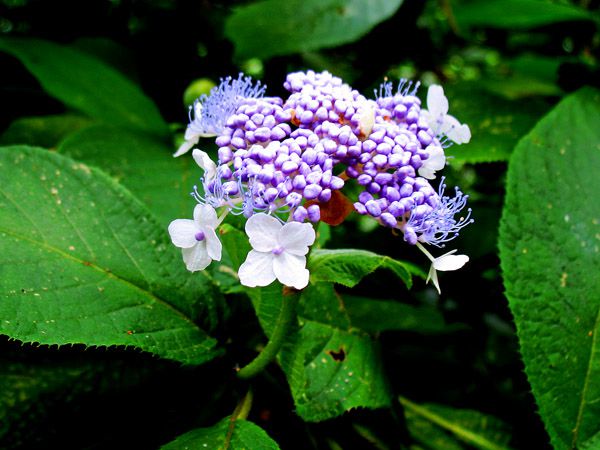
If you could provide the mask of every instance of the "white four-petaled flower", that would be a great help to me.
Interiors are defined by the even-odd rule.
[[[246,223],[245,229],[253,249],[249,253],[244,263],[240,266],[238,274],[242,284],[248,287],[267,286],[277,278],[282,284],[299,289],[306,287],[309,280],[309,272],[306,268],[306,255],[315,238],[315,232],[311,224],[295,222],[290,222],[283,225],[274,217],[261,212],[250,217]]]
[[[445,136],[452,141],[458,144],[468,143],[471,137],[471,133],[469,128],[466,124],[462,124],[454,117],[448,114],[449,104],[442,87],[438,85],[433,85],[429,87],[427,98],[427,110],[421,110],[429,125],[436,135],[441,136]]]
[[[178,247],[182,248],[182,252],[184,261],[188,270],[193,272],[203,270],[214,260],[221,261],[222,245],[217,236],[215,230],[219,223],[216,212],[211,205],[197,204],[194,210],[193,220],[187,219],[177,219],[171,222],[168,228],[173,244]]]
[[[451,271],[460,269],[469,261],[469,257],[466,255],[454,255],[457,251],[456,249],[446,253],[436,258],[429,253],[421,243],[416,243],[417,247],[423,252],[432,263],[427,278],[426,283],[428,283],[431,279],[439,294],[441,294],[441,291],[437,275],[437,271]]]

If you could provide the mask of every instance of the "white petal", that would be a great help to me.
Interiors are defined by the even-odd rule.
[[[440,288],[436,270],[435,269],[432,264],[429,272],[426,282],[427,283],[431,280],[438,292],[438,294],[441,294],[441,290]]]
[[[208,255],[214,260],[219,261],[221,260],[222,252],[222,245],[214,229],[208,227],[204,227],[203,230],[205,237],[206,247]]]
[[[198,142],[199,137],[196,133],[196,135],[191,135],[188,139],[188,134],[186,131],[186,139],[184,142],[173,155],[173,157],[177,157],[182,155],[186,153]]]
[[[444,94],[443,88],[438,85],[431,85],[428,90],[427,99],[427,108],[435,120],[439,117],[447,114],[449,107],[448,101]]]
[[[215,177],[216,173],[216,164],[212,160],[207,153],[203,151],[198,149],[194,149],[192,153],[193,158],[200,168],[202,168],[205,172],[205,176],[206,180],[210,180]]]
[[[309,277],[309,272],[306,268],[306,257],[284,252],[274,257],[273,266],[273,270],[278,280],[283,284],[287,286],[291,286],[297,289],[302,289],[308,285]]]
[[[241,284],[249,287],[262,286],[266,286],[272,283],[276,278],[273,269],[273,263],[274,255],[271,253],[265,253],[251,250],[247,256],[246,260],[242,264],[239,269],[238,274]]]
[[[261,212],[250,217],[246,223],[245,228],[247,234],[248,234],[251,246],[256,250],[260,252],[270,252],[280,245],[277,239],[278,233],[282,226],[280,222],[274,217]]]
[[[210,264],[212,260],[209,256],[206,250],[206,245],[205,241],[200,241],[194,247],[182,249],[183,259],[186,264],[187,269],[192,272],[197,271],[203,270]]]
[[[198,242],[195,237],[196,233],[201,230],[194,221],[189,219],[176,219],[169,224],[168,228],[173,244],[178,247],[183,248],[189,248],[194,246]]]
[[[315,242],[315,232],[313,227],[310,223],[288,222],[278,231],[278,241],[285,251],[294,255],[307,255],[310,246]]]
[[[460,124],[452,128],[446,133],[447,137],[451,140],[457,144],[461,144],[468,143],[471,138],[471,133],[469,127],[465,124]]]
[[[446,254],[435,259],[432,265],[436,270],[445,271],[451,271],[459,269],[465,265],[469,261],[469,257],[465,255],[458,255]]]
[[[215,228],[218,226],[218,220],[216,212],[214,208],[211,205],[197,204],[194,210],[193,216],[195,221],[202,227]]]
[[[435,179],[435,172],[444,168],[446,162],[446,158],[444,152],[442,148],[437,146],[429,146],[428,149],[430,152],[429,158],[424,161],[422,167],[418,171],[419,175],[425,178],[430,179]]]

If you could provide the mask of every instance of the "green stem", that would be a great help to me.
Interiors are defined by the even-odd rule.
[[[296,308],[300,295],[300,291],[284,288],[282,299],[282,304],[277,321],[268,343],[257,357],[247,365],[239,370],[237,374],[239,378],[246,379],[252,378],[264,370],[269,363],[273,361],[279,352],[291,327],[294,323],[296,318]]]

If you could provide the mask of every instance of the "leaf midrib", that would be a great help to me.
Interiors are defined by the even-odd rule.
[[[400,397],[399,400],[404,407],[409,409],[416,414],[426,419],[440,427],[445,429],[451,432],[467,442],[477,443],[483,447],[492,450],[506,450],[506,448],[495,444],[486,438],[475,433],[455,423],[450,421],[431,411],[419,405],[412,402],[404,397]]]
[[[0,227],[0,231],[19,240],[27,242],[49,253],[54,253],[66,259],[79,263],[83,266],[97,271],[101,273],[107,278],[115,279],[141,292],[151,300],[164,306],[171,310],[176,314],[195,327],[198,328],[194,322],[181,311],[171,304],[147,290],[120,276],[109,270],[88,261],[83,260],[63,251],[58,248],[27,237],[14,232],[6,228]]]
[[[591,377],[593,354],[594,356],[597,339],[596,338],[597,334],[595,331],[599,329],[600,323],[600,307],[597,312],[596,318],[593,329],[593,337],[589,355],[587,368],[583,388],[581,393],[577,417],[574,429],[573,430],[573,439],[571,444],[571,448],[576,448],[577,443],[579,436],[580,427],[583,420],[583,415],[586,402],[585,400],[589,386],[589,382]]]

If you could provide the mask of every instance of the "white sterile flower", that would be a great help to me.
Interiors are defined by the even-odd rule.
[[[435,172],[444,168],[446,163],[446,159],[444,151],[442,147],[432,145],[428,147],[429,152],[430,150],[429,157],[425,160],[424,160],[423,164],[418,170],[419,175],[425,178],[430,179],[436,179]]]
[[[215,230],[219,223],[215,209],[211,205],[197,204],[194,210],[193,220],[187,219],[178,219],[171,222],[168,228],[173,244],[178,247],[182,248],[183,259],[188,270],[193,272],[203,270],[214,260],[221,261],[222,245],[217,236]]]
[[[213,162],[207,153],[198,149],[194,149],[192,153],[193,158],[200,168],[204,170],[205,174],[204,176],[207,183],[211,181],[215,177],[217,169],[215,162]]]
[[[470,129],[466,124],[462,124],[454,117],[447,114],[449,107],[448,101],[444,94],[443,88],[438,85],[433,85],[429,87],[427,98],[427,106],[428,110],[421,110],[429,125],[436,135],[441,136],[445,136],[452,141],[458,144],[469,143],[471,136]]]
[[[436,258],[435,258],[419,243],[417,243],[417,247],[428,257],[432,263],[427,277],[426,284],[431,279],[439,294],[441,294],[441,291],[437,275],[437,271],[451,271],[460,269],[469,261],[469,257],[465,255],[454,255],[457,251],[456,249],[449,252]]]
[[[252,248],[245,261],[240,267],[238,273],[241,284],[251,287],[266,286],[278,279],[282,284],[299,289],[306,287],[309,280],[309,272],[306,268],[306,255],[315,238],[315,232],[311,224],[295,222],[290,222],[283,225],[274,217],[261,212],[250,217],[246,223],[245,230],[249,237]]]
[[[184,137],[184,141],[173,155],[175,157],[181,156],[189,151],[194,145],[198,143],[200,137],[211,137],[216,135],[216,133],[210,132],[203,132],[197,127],[193,126],[194,122],[193,122],[186,129]],[[202,118],[202,104],[199,102],[195,102],[193,107],[195,118]]]

